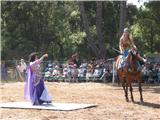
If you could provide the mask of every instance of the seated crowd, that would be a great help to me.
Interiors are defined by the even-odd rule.
[[[160,83],[160,63],[150,63],[148,62],[144,67],[143,65],[142,72],[142,79],[143,79],[145,83]]]
[[[68,63],[61,64],[58,62],[49,63],[45,69],[44,71],[45,73],[45,78],[50,77],[59,78],[57,77],[71,78],[71,81],[77,81],[81,78],[84,78],[86,80],[90,80],[94,78],[101,78],[103,74],[113,75],[112,74],[112,62],[103,60],[92,60],[88,62],[85,60],[83,60],[80,64],[80,62],[77,64],[71,61],[66,62]]]
[[[113,71],[113,60],[92,60],[88,62],[85,60],[84,60],[79,64],[75,64],[71,62],[66,62],[68,63],[61,64],[58,62],[49,63],[45,69],[45,76],[46,78],[50,77],[51,78],[55,78],[55,79],[60,77],[63,78],[68,78],[69,81],[78,82],[78,80],[82,80],[82,79],[86,81],[93,80],[97,80],[103,77],[104,77],[105,81],[110,82],[112,81]],[[146,64],[142,66],[142,78],[143,82],[148,83],[160,83],[160,63],[146,63]]]
[[[79,60],[76,55],[74,55],[66,62],[61,64],[61,63],[57,61],[52,61],[54,62],[48,61],[44,62],[42,66],[43,66],[44,76],[46,79],[46,80],[50,79],[52,81],[60,80],[72,82],[87,81],[94,81],[99,80],[103,82],[111,82],[113,77],[114,78],[116,83],[118,81],[116,72],[117,71],[113,71],[113,63],[114,59],[106,59],[108,60],[102,59],[97,59],[99,60],[93,59],[88,61],[86,60]],[[141,69],[142,71],[142,79],[144,83],[160,83],[160,62],[150,62],[148,61],[143,65]],[[24,63],[23,58],[18,65],[16,63],[16,71],[13,71],[14,72],[12,75],[11,72],[10,67],[8,67],[8,62],[6,66],[6,61],[3,61],[1,65],[1,79],[4,80],[9,79],[7,78],[11,76],[15,78],[13,78],[14,79],[18,78],[20,82],[21,81],[24,81],[25,77],[25,70],[27,67],[26,63]],[[14,76],[14,75],[18,75],[16,78]],[[18,73],[15,74],[15,72],[16,72]]]

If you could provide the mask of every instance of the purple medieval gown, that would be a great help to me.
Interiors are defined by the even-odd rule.
[[[33,105],[40,105],[46,102],[46,103],[50,103],[51,102],[51,98],[47,91],[47,90],[44,83],[44,77],[42,75],[40,67],[40,64],[43,59],[43,57],[41,57],[41,58],[33,62],[30,62],[28,66],[26,78],[24,95],[25,99],[31,101]]]

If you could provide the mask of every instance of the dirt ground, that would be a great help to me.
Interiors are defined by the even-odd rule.
[[[144,103],[143,105],[139,103],[139,94],[137,86],[133,88],[134,92],[134,98],[136,102],[134,103],[125,101],[123,92],[122,87],[114,86],[110,84],[96,83],[63,83],[49,82],[45,82],[46,85],[49,92],[52,96],[53,102],[72,103],[86,103],[97,104],[98,106],[96,107],[71,111],[62,111],[42,110],[20,109],[16,109],[0,108],[0,119],[5,120],[62,120],[156,120],[160,119],[160,86],[143,86],[143,91]],[[24,82],[17,82],[15,83],[0,83],[0,102],[24,102]]]

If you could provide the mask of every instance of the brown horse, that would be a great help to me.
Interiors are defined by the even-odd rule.
[[[130,87],[131,98],[132,102],[134,102],[133,93],[132,93],[133,91],[132,84],[135,80],[136,81],[139,83],[140,101],[143,102],[142,90],[141,83],[142,81],[141,76],[141,70],[138,69],[138,65],[137,64],[139,60],[139,58],[137,54],[137,51],[133,49],[132,48],[129,52],[128,56],[124,62],[124,66],[122,68],[118,69],[118,65],[121,58],[120,59],[121,54],[116,61],[115,67],[117,71],[118,78],[122,85],[125,95],[126,101],[129,102],[128,95],[128,87]]]

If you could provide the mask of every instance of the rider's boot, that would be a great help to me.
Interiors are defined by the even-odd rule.
[[[147,61],[148,60],[142,57],[138,54],[139,61],[141,65],[145,64]]]

